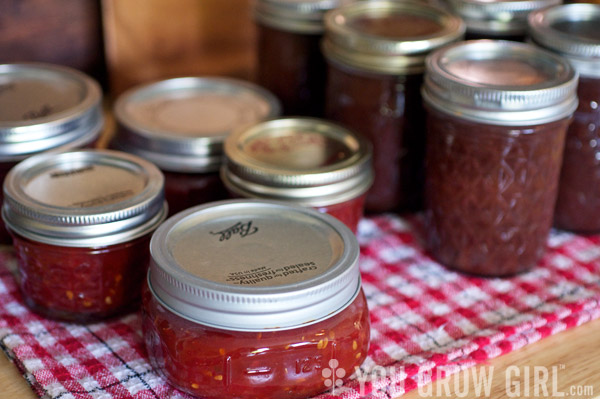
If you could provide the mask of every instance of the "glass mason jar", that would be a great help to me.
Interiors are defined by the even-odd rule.
[[[416,2],[369,1],[353,3],[328,13],[325,20],[326,28],[323,50],[329,65],[329,71],[326,98],[326,113],[327,117],[366,136],[372,142],[375,179],[366,199],[366,210],[374,212],[416,210],[422,208],[423,172],[425,145],[425,116],[420,93],[423,76],[425,55],[430,51],[461,38],[464,32],[464,26],[460,19],[440,9]]]
[[[534,43],[559,54],[568,59],[573,67],[578,71],[580,76],[578,89],[579,105],[567,135],[554,222],[557,227],[582,233],[600,233],[600,5],[588,4],[572,4],[550,8],[530,14],[531,37]]]
[[[225,140],[225,161],[222,168],[221,178],[230,192],[236,197],[271,199],[312,207],[336,217],[348,226],[355,233],[358,223],[363,215],[365,194],[373,180],[373,172],[371,164],[371,146],[366,139],[338,125],[321,119],[311,118],[283,118],[268,121],[234,132]]]
[[[344,370],[335,374],[339,379],[348,378],[366,357],[370,335],[368,307],[362,290],[358,266],[359,248],[356,239],[349,229],[334,218],[308,208],[276,202],[252,200],[221,201],[192,208],[167,220],[154,234],[151,243],[152,261],[148,276],[148,287],[144,294],[143,332],[151,363],[175,387],[194,396],[205,398],[308,398],[327,390],[331,385],[323,371],[329,369]]]
[[[327,67],[320,49],[320,43],[324,30],[323,16],[325,12],[338,6],[349,2],[351,0],[257,0],[255,14],[258,38],[257,45],[258,61],[257,68],[258,82],[271,91],[282,101],[284,114],[323,117]]]
[[[426,162],[427,249],[443,264],[470,273],[492,276],[509,275],[532,268],[543,254],[552,222],[566,132],[577,103],[577,72],[563,58],[527,44],[509,41],[482,40],[465,42],[440,49],[428,58],[423,96],[429,111]]]
[[[90,151],[84,151],[36,155],[20,163],[9,172],[4,183],[5,197],[1,215],[13,237],[18,266],[17,280],[26,303],[29,307],[47,317],[63,320],[81,322],[94,321],[135,309],[140,303],[142,283],[149,263],[149,244],[151,233],[167,216],[163,193],[163,175],[154,165],[135,156],[113,151]]]
[[[135,154],[156,164],[165,174],[165,196],[169,206],[169,213],[174,214],[195,205],[227,198],[228,194],[219,177],[219,171],[223,156],[223,141],[228,134],[240,126],[249,125],[280,115],[280,103],[271,93],[253,84],[239,80],[209,77],[186,77],[166,80],[144,85],[131,89],[119,97],[115,104],[115,115],[118,125],[117,132],[110,144],[112,148]]]
[[[467,27],[466,36],[466,40],[483,39],[512,40],[524,42],[527,37],[528,29],[527,18],[530,12],[562,3],[562,0],[506,0],[502,1],[494,0],[447,0],[449,7],[465,21]]]
[[[10,169],[20,161],[32,155],[50,151],[63,151],[94,146],[103,127],[102,92],[97,82],[83,73],[70,68],[47,64],[27,63],[29,64],[0,64],[0,185]],[[0,220],[0,244],[9,244],[13,241]],[[0,191],[0,203],[3,195]]]

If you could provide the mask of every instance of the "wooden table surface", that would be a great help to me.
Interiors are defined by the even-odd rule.
[[[488,365],[471,368],[448,378],[448,385],[437,382],[408,393],[402,399],[476,397],[495,399],[513,397],[535,398],[590,399],[600,398],[600,319],[547,338],[516,351],[492,360]],[[0,355],[0,399],[34,399],[36,396],[12,363],[4,355]],[[473,375],[481,376],[483,372],[491,382],[488,396],[485,391],[484,386],[480,386],[479,396]],[[520,381],[520,388],[514,387]]]

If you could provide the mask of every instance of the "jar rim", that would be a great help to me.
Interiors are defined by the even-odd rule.
[[[273,0],[257,0],[254,10],[254,16],[257,22],[266,26],[285,31],[302,34],[322,34],[324,30],[324,15],[327,11],[348,3],[353,0],[295,0],[291,1]]]

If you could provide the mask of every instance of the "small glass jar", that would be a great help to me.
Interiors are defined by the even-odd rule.
[[[451,42],[460,39],[464,33],[464,25],[460,19],[440,9],[419,2],[366,1],[351,4],[328,13],[325,18],[326,28],[323,50],[329,65],[329,71],[326,98],[326,113],[327,117],[366,136],[373,144],[373,156],[375,179],[366,199],[366,209],[373,212],[418,210],[422,208],[423,175],[425,144],[425,116],[420,93],[426,53]]]
[[[273,92],[282,101],[284,113],[288,115],[297,115],[319,117],[323,116],[326,78],[326,65],[320,47],[324,29],[323,16],[326,12],[351,0],[257,0],[255,14],[258,37],[257,45],[258,61],[257,68],[258,82]]]
[[[572,4],[550,8],[530,14],[531,35],[534,43],[559,54],[568,59],[573,67],[579,72],[580,77],[578,89],[579,105],[567,135],[555,215],[555,225],[560,228],[588,234],[600,232],[600,5],[588,4]]]
[[[111,148],[135,154],[156,164],[165,174],[165,195],[171,215],[195,205],[227,198],[228,194],[219,177],[219,170],[223,156],[223,141],[230,132],[241,126],[253,124],[280,115],[280,103],[271,93],[253,84],[235,79],[208,77],[186,77],[165,80],[140,86],[129,90],[118,98],[114,107],[118,128],[110,144]]]
[[[36,155],[20,163],[9,172],[4,183],[5,197],[1,215],[13,237],[18,266],[17,280],[26,303],[29,307],[45,316],[61,320],[81,322],[94,321],[135,309],[139,305],[142,285],[149,261],[149,243],[152,231],[166,218],[162,174],[154,165],[135,156],[113,151],[90,151],[84,151]]]
[[[10,169],[20,161],[32,155],[50,151],[63,151],[93,146],[97,140],[103,127],[102,92],[97,82],[86,75],[73,69],[47,64],[28,63],[30,64],[0,64],[0,185]],[[0,244],[11,244],[11,238],[0,220]]]
[[[365,194],[373,180],[373,172],[371,164],[371,146],[365,138],[336,124],[321,119],[311,118],[282,118],[268,121],[234,132],[225,140],[225,160],[221,172],[222,179],[233,196],[249,198],[272,199],[312,207],[320,211],[335,216],[356,233],[359,220],[363,216]]]
[[[167,220],[154,234],[151,243],[152,262],[148,275],[148,289],[144,292],[143,332],[151,363],[175,387],[194,396],[205,398],[235,397],[240,399],[305,398],[321,393],[331,387],[332,375],[340,380],[348,378],[366,357],[370,335],[369,315],[366,300],[362,290],[358,265],[359,247],[354,234],[336,219],[307,208],[266,201],[237,200],[219,202],[189,209]]]
[[[427,248],[442,264],[470,273],[492,276],[509,275],[532,268],[544,253],[556,199],[565,135],[573,112],[577,106],[577,72],[562,58],[527,44],[508,41],[481,40],[465,42],[440,49],[428,58],[423,96],[429,111],[428,117],[426,182]]]
[[[528,29],[527,18],[530,12],[560,4],[563,0],[447,0],[449,7],[465,21],[467,27],[466,40],[485,39],[510,40],[524,42],[527,37]]]

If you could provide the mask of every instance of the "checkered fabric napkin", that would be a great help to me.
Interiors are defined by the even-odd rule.
[[[319,399],[395,398],[431,380],[449,375],[600,316],[600,236],[584,237],[554,231],[549,240],[549,250],[535,270],[509,279],[485,279],[459,274],[436,263],[422,251],[419,218],[403,219],[393,214],[362,220],[359,231],[363,285],[370,307],[372,326],[372,340],[368,358],[348,383],[332,392],[320,395]],[[109,322],[86,325],[67,324],[46,320],[32,313],[24,306],[10,271],[16,266],[11,252],[0,252],[0,345],[40,397],[50,399],[93,398],[152,398],[157,399],[190,398],[171,387],[149,367],[142,341],[140,317],[137,312]]]

